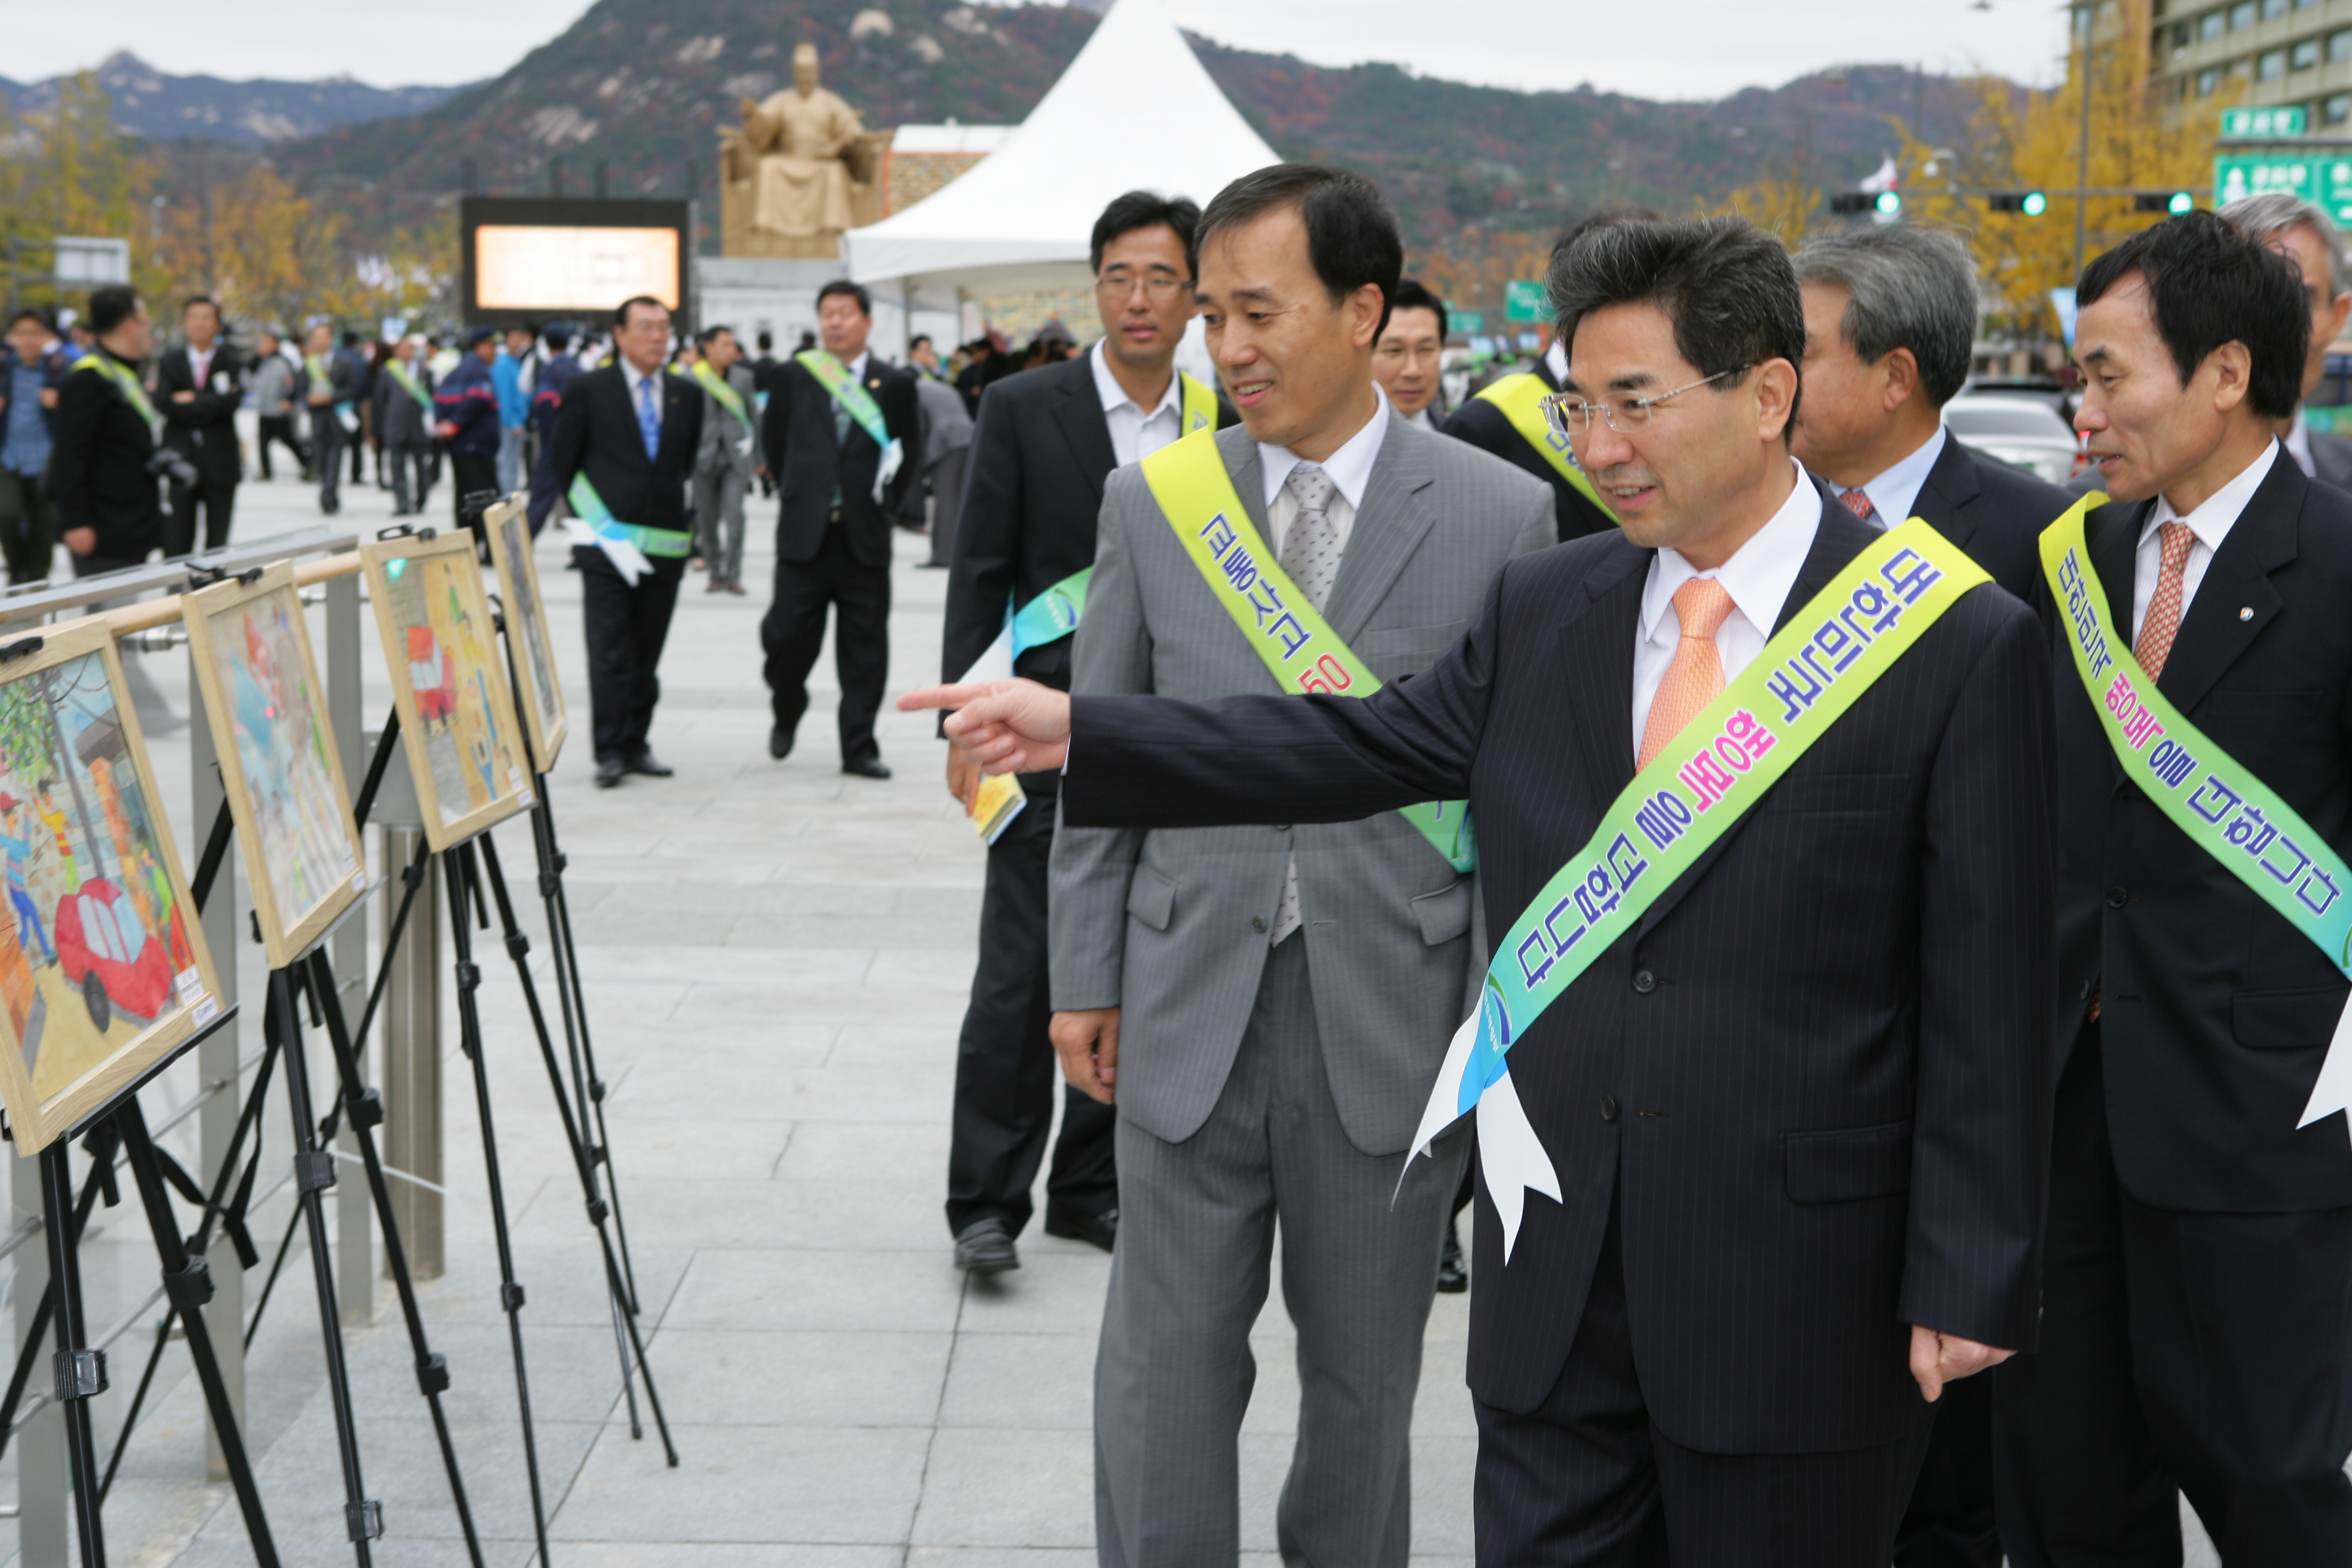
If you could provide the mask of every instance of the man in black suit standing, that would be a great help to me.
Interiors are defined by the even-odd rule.
[[[2138,668],[2101,679],[2095,700],[2078,677],[2066,613],[2045,592],[2041,606],[2058,653],[2060,1042],[2042,1347],[1996,1374],[1995,1415],[2002,1539],[2016,1568],[2172,1568],[2182,1561],[2177,1495],[2185,1492],[2230,1568],[2342,1568],[2352,1551],[2352,1154],[2344,1117],[2310,1102],[2347,994],[2336,939],[2325,950],[2267,901],[2263,884],[2297,886],[2298,908],[2322,908],[2288,851],[2301,832],[2273,810],[2237,811],[2218,855],[2159,805],[2164,786],[2121,766],[2105,727],[2116,679],[2147,678],[2177,712],[2163,743],[2200,753],[2179,776],[2203,826],[2208,768],[2267,792],[2309,826],[2309,858],[2352,851],[2352,497],[2305,478],[2273,435],[2298,398],[2310,314],[2296,269],[2210,214],[2155,225],[2084,268],[2074,354],[2085,374],[2078,426],[2112,501],[2088,515],[2084,552],[2105,595],[2086,593],[2112,645],[2128,645]],[[2269,861],[2244,879],[2232,864],[2260,853]]]
[[[2014,595],[2030,600],[2041,578],[2038,536],[2073,500],[2066,493],[1966,447],[1940,424],[1940,410],[1967,379],[1977,315],[1975,266],[1959,241],[1938,231],[1895,225],[1841,231],[1810,241],[1796,258],[1807,326],[1801,406],[1791,451],[1857,517],[1877,530],[1921,516]],[[1954,1385],[1938,1403],[1933,1437],[1895,1546],[1896,1568],[2000,1568],[1992,1468],[1990,1381],[1976,1377]]]
[[[2017,600],[1981,584],[1952,600],[1730,828],[1589,956],[1549,1007],[1512,1020],[1507,1067],[1481,1100],[1469,1376],[1481,1434],[1475,1503],[1481,1563],[1883,1568],[1927,1435],[1928,1401],[2034,1336],[2052,1011],[2051,670],[2040,627]],[[1425,672],[1368,698],[1078,699],[1021,681],[910,695],[906,705],[962,705],[948,724],[984,765],[1037,768],[1064,763],[1066,825],[1156,826],[1343,819],[1467,794],[1489,931],[1506,932],[1525,910],[1537,921],[1548,971],[1600,909],[1536,899],[1610,840],[1596,830],[1643,764],[1720,753],[1681,729],[1762,656],[1767,632],[1851,607],[1814,596],[1880,538],[1790,458],[1785,435],[1798,397],[1805,325],[1786,252],[1744,222],[1620,223],[1589,230],[1555,255],[1549,282],[1562,336],[1571,345],[1565,403],[1552,405],[1622,529],[1508,563],[1483,614]],[[1538,939],[1497,938],[1503,965],[1525,963]],[[1423,1132],[1454,1114],[1452,1082]]]
[[[768,752],[779,761],[789,754],[808,701],[805,681],[821,648],[829,608],[835,613],[842,772],[868,778],[888,778],[872,731],[887,678],[892,521],[920,472],[919,414],[913,375],[875,359],[866,346],[872,324],[869,292],[845,279],[821,288],[817,303],[822,347],[799,353],[776,371],[761,431],[761,449],[781,492],[774,596],[760,627],[774,715]]]
[[[1559,392],[1567,374],[1567,354],[1557,340],[1547,347],[1530,370],[1501,377],[1468,399],[1444,422],[1444,433],[1502,458],[1551,485],[1555,492],[1555,511],[1561,542],[1613,530],[1617,526],[1577,467],[1570,441],[1542,426],[1539,399]]]
[[[141,563],[163,541],[164,524],[154,467],[156,415],[139,375],[152,349],[152,326],[142,301],[126,286],[93,290],[85,320],[94,341],[91,351],[75,363],[59,389],[47,482],[55,504],[58,526],[77,578]]]
[[[575,563],[582,576],[598,787],[615,788],[628,773],[667,778],[674,772],[652,754],[646,739],[659,692],[657,668],[693,535],[687,525],[685,499],[701,435],[703,393],[689,380],[665,373],[671,344],[671,314],[660,301],[641,295],[625,301],[616,313],[614,362],[570,383],[559,413],[549,460],[552,481],[571,505]]]
[[[1136,190],[1116,198],[1096,221],[1090,246],[1104,337],[1083,357],[1007,377],[982,396],[951,566],[942,646],[942,679],[956,680],[1004,633],[1006,613],[1092,566],[1105,480],[1115,468],[1139,460],[1190,431],[1189,415],[1225,426],[1236,417],[1214,392],[1176,371],[1173,357],[1194,310],[1192,240],[1201,212],[1192,200]],[[1059,779],[1045,772],[1019,780],[1029,803],[990,847],[979,962],[960,1042],[946,1215],[961,1268],[986,1274],[1018,1266],[1014,1243],[1032,1213],[1031,1192],[1053,1119],[1055,1074],[1047,979],[1046,878]],[[1112,1110],[1068,1085],[1048,1188],[1047,1233],[1109,1245],[1117,1224]],[[1024,647],[1012,668],[1059,689],[1068,689],[1071,640],[1067,636]],[[949,751],[948,789],[970,812],[980,776],[959,750]]]
[[[163,443],[189,458],[199,477],[195,484],[171,481],[171,512],[163,552],[168,556],[184,555],[197,547],[196,513],[204,510],[203,548],[216,551],[228,542],[237,486],[241,479],[241,457],[234,416],[244,396],[244,366],[236,350],[222,341],[218,305],[210,297],[198,296],[185,301],[182,316],[186,345],[161,355],[157,368],[156,397],[164,424]]]

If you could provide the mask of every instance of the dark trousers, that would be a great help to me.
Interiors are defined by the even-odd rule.
[[[429,443],[421,440],[415,444],[392,446],[386,453],[396,515],[424,511],[433,478],[432,469],[433,450]]]
[[[294,418],[289,415],[262,416],[258,422],[257,447],[261,476],[266,481],[274,478],[270,458],[270,449],[273,443],[283,445],[295,458],[299,472],[308,472],[310,460],[298,434]]]
[[[589,670],[594,747],[597,759],[627,762],[646,750],[650,724],[659,695],[657,667],[673,613],[684,564],[681,558],[654,558],[651,571],[630,586],[600,548],[575,548],[572,555],[582,576],[583,611]]]
[[[1684,1447],[1667,1437],[1648,1417],[1633,1361],[1617,1218],[1613,1210],[1588,1301],[1561,1376],[1541,1407],[1521,1415],[1473,1400],[1481,1434],[1473,1502],[1479,1568],[1885,1568],[1929,1433],[1925,1416],[1899,1438],[1879,1447],[1822,1453],[1720,1455]]]
[[[1934,1410],[1933,1430],[1918,1479],[1896,1537],[1895,1568],[2002,1568],[2002,1550],[1997,1525],[1992,1459],[1992,1376],[1982,1373],[1947,1385]]]
[[[169,484],[170,504],[163,551],[166,557],[185,555],[198,548],[197,514],[203,510],[202,548],[216,551],[229,541],[237,484],[207,476],[192,487],[174,480]]]
[[[2161,1210],[2135,1201],[2117,1180],[2108,1132],[2099,1027],[2087,1026],[2062,1077],[2055,1110],[2040,1352],[2017,1357],[1995,1373],[1995,1462],[2002,1541],[2013,1568],[2177,1568],[2182,1558],[2175,1489],[2186,1494],[2230,1568],[2340,1568],[2352,1563],[2352,1484],[2342,1469],[2352,1446],[2352,1208],[2266,1215]]]
[[[462,521],[465,500],[470,494],[487,491],[499,492],[496,455],[491,453],[452,452],[449,458],[454,517]]]
[[[891,589],[888,564],[869,566],[853,558],[842,524],[828,525],[816,557],[805,562],[778,561],[772,603],[763,617],[761,631],[775,726],[793,733],[809,705],[805,681],[822,648],[828,607],[834,608],[836,667],[841,693],[837,714],[841,755],[845,766],[879,758],[873,725],[883,698],[887,671],[887,621]]]
[[[49,577],[58,532],[53,503],[46,491],[41,474],[24,475],[0,468],[0,556],[4,554],[11,584],[22,584]]]
[[[1053,840],[1055,799],[1034,797],[989,849],[977,968],[959,1043],[946,1213],[951,1234],[992,1215],[1017,1237],[1033,1214],[1031,1190],[1044,1157],[1060,1076],[1047,1031],[1051,1013],[1047,978],[1046,872]],[[1049,1215],[1092,1216],[1118,1204],[1113,1146],[1115,1110],[1062,1083],[1063,1120],[1047,1185]]]
[[[341,457],[347,437],[341,424],[330,410],[314,411],[312,422],[312,464],[319,486],[321,510],[331,514],[340,509]]]

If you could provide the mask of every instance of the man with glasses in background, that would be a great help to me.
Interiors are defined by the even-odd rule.
[[[1083,605],[1083,580],[1094,566],[1098,513],[1108,477],[1202,426],[1229,426],[1236,417],[1213,389],[1176,371],[1173,357],[1194,312],[1192,243],[1201,211],[1192,200],[1135,190],[1114,199],[1097,218],[1089,242],[1104,335],[1085,356],[1013,375],[989,387],[982,398],[951,563],[942,647],[942,679],[960,679],[1005,634],[1007,610],[1036,603],[1058,584],[1079,584],[1066,602]],[[1015,1243],[1032,1213],[1031,1193],[1053,1120],[1055,1074],[1048,1026],[1046,880],[1058,780],[1047,772],[1018,781],[1027,804],[990,844],[978,968],[960,1040],[947,1212],[960,1268],[983,1275],[1018,1267]],[[1110,1247],[1118,1224],[1111,1110],[1068,1085],[1049,1180],[1045,1233]],[[1055,636],[1024,637],[1009,668],[1061,689],[1068,686],[1072,642],[1058,625]],[[971,812],[979,773],[950,749],[947,787]]]
[[[1375,350],[1372,372],[1398,415],[1419,428],[1436,434],[1444,431],[1435,408],[1441,392],[1440,367],[1448,324],[1445,304],[1415,279],[1402,279],[1387,325]]]

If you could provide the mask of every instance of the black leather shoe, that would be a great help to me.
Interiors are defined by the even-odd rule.
[[[955,1236],[955,1266],[973,1275],[993,1275],[1020,1268],[1017,1251],[1003,1220],[992,1215],[974,1221]]]
[[[1457,1220],[1450,1218],[1437,1274],[1435,1289],[1440,1293],[1465,1293],[1469,1289],[1469,1279],[1458,1239]]]
[[[625,765],[625,771],[653,777],[663,778],[674,776],[675,769],[659,761],[649,749],[640,750]]]
[[[876,758],[854,763],[845,762],[842,767],[842,773],[877,780],[887,780],[893,776],[891,768]]]
[[[627,769],[622,761],[616,758],[607,758],[598,761],[594,779],[596,788],[606,789],[617,787],[621,783]]]
[[[782,760],[790,754],[794,743],[794,731],[778,724],[772,728],[768,740],[768,752],[772,759]]]
[[[1090,1244],[1107,1252],[1113,1251],[1118,1222],[1118,1211],[1114,1207],[1092,1215],[1071,1216],[1048,1212],[1043,1226],[1047,1235]]]

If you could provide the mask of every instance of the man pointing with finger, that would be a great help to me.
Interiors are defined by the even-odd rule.
[[[1506,566],[1469,629],[1417,677],[1373,694],[1168,701],[1006,685],[910,695],[908,706],[961,705],[948,727],[989,766],[1066,766],[1065,829],[1392,818],[1467,797],[1495,958],[1421,1124],[1424,1135],[1475,1108],[1480,1154],[1469,1374],[1481,1434],[1475,1510],[1480,1563],[1612,1565],[1675,1563],[1884,1568],[1943,1385],[2030,1347],[2035,1331],[2054,984],[2049,658],[2033,616],[1923,523],[1878,533],[1801,474],[1787,451],[1806,327],[1790,259],[1771,237],[1732,219],[1595,227],[1556,253],[1549,283],[1570,374],[1551,411],[1622,527]]]

